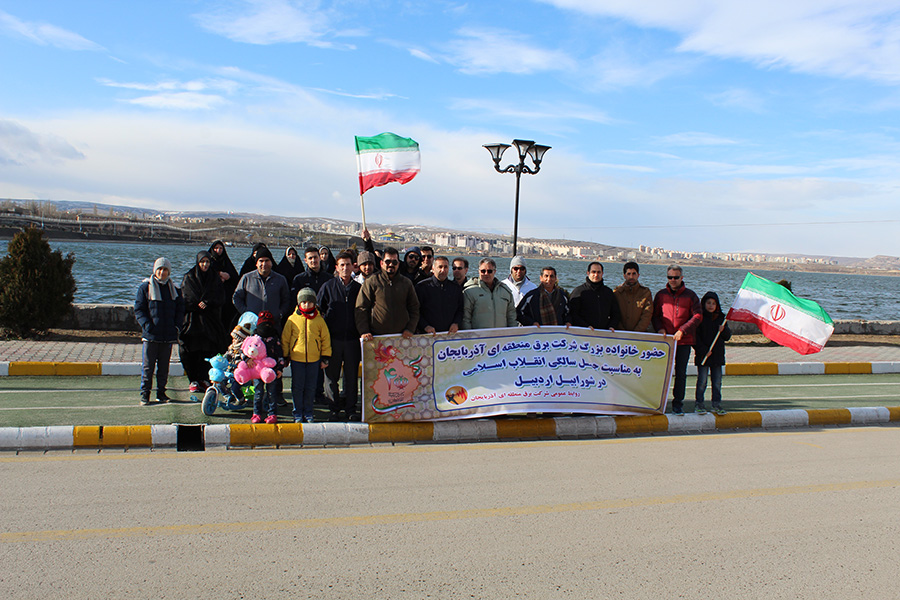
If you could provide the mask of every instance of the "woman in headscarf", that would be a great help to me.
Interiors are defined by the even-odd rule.
[[[334,275],[336,266],[336,260],[330,249],[326,246],[322,245],[319,249],[321,264],[321,270],[331,275]]]
[[[264,248],[268,250],[266,244],[259,242],[253,246],[250,256],[244,262],[240,271],[240,276],[253,271],[257,268],[256,264],[259,251]]]
[[[197,254],[195,266],[185,274],[182,283],[182,291],[185,307],[185,321],[179,337],[180,359],[190,383],[190,392],[201,392],[208,386],[207,375],[209,367],[205,360],[226,349],[224,342],[226,333],[221,320],[221,309],[225,301],[224,287],[221,280],[212,267],[212,257],[209,252],[202,251]]]
[[[223,285],[225,300],[221,310],[221,321],[224,334],[222,344],[230,344],[230,338],[228,334],[231,330],[237,318],[237,313],[233,305],[232,298],[239,280],[239,275],[234,265],[228,256],[225,244],[222,240],[214,240],[211,245],[209,251],[211,258],[211,269],[217,273]]]
[[[170,399],[166,394],[166,389],[172,345],[177,341],[184,317],[184,304],[183,297],[170,278],[171,264],[167,259],[162,257],[155,260],[152,276],[141,283],[138,288],[134,306],[135,317],[142,329],[142,343],[141,405],[148,406],[153,375],[155,369],[157,385],[156,398],[159,403],[167,403]]]
[[[301,273],[305,271],[306,266],[301,258],[299,258],[299,254],[294,246],[289,246],[285,251],[285,255],[275,268],[275,271],[284,276],[287,280],[289,284],[293,282],[294,278]]]

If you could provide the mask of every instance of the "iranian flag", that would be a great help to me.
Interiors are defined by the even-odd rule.
[[[779,344],[790,348],[801,354],[807,355],[821,351],[834,330],[833,322],[829,315],[815,302],[795,297],[786,287],[748,273],[727,316],[729,320],[755,323],[765,337]]]
[[[369,189],[395,181],[404,184],[413,179],[420,171],[420,155],[418,143],[411,139],[398,136],[392,133],[383,133],[373,137],[355,137],[359,174],[360,192],[361,196]]]

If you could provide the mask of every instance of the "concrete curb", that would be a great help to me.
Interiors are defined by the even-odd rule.
[[[353,423],[201,425],[187,424],[130,426],[71,426],[0,428],[0,451],[45,451],[50,450],[151,448],[196,451],[211,449],[306,447],[341,447],[383,443],[400,444],[516,441],[542,439],[595,439],[663,433],[681,435],[752,429],[774,430],[829,426],[867,426],[888,424],[900,421],[900,407],[868,407],[862,408],[736,412],[723,415],[705,414],[630,416],[589,416],[525,419],[482,419],[413,423],[373,424]]]
[[[133,376],[141,374],[141,363],[109,362],[49,362],[27,361],[13,361],[11,362],[0,362],[0,376],[95,376],[118,375]],[[170,376],[184,376],[183,366],[176,362],[170,362]]]
[[[725,365],[725,375],[810,375],[833,374],[885,374],[900,373],[900,361],[879,361],[877,362],[794,362],[780,363],[770,362],[732,363]],[[0,362],[0,377],[7,376],[104,376],[108,375],[129,376],[141,375],[141,363],[105,362],[41,362],[15,361],[13,362]],[[170,365],[170,376],[180,376],[184,374],[182,364],[173,362]],[[687,369],[687,375],[696,375],[697,367],[691,364]],[[290,372],[286,369],[285,377],[290,378]]]

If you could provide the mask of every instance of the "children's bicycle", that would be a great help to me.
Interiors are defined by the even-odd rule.
[[[209,359],[211,366],[209,374],[211,383],[204,394],[201,404],[202,413],[208,416],[212,416],[218,407],[233,411],[251,407],[254,394],[254,388],[252,384],[241,386],[235,381],[232,370],[227,360],[221,354]]]

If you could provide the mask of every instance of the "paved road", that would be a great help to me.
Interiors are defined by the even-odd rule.
[[[5,598],[416,598],[817,598],[896,598],[900,501],[900,428],[887,427],[617,440],[281,451],[94,453],[0,456],[0,597]]]

